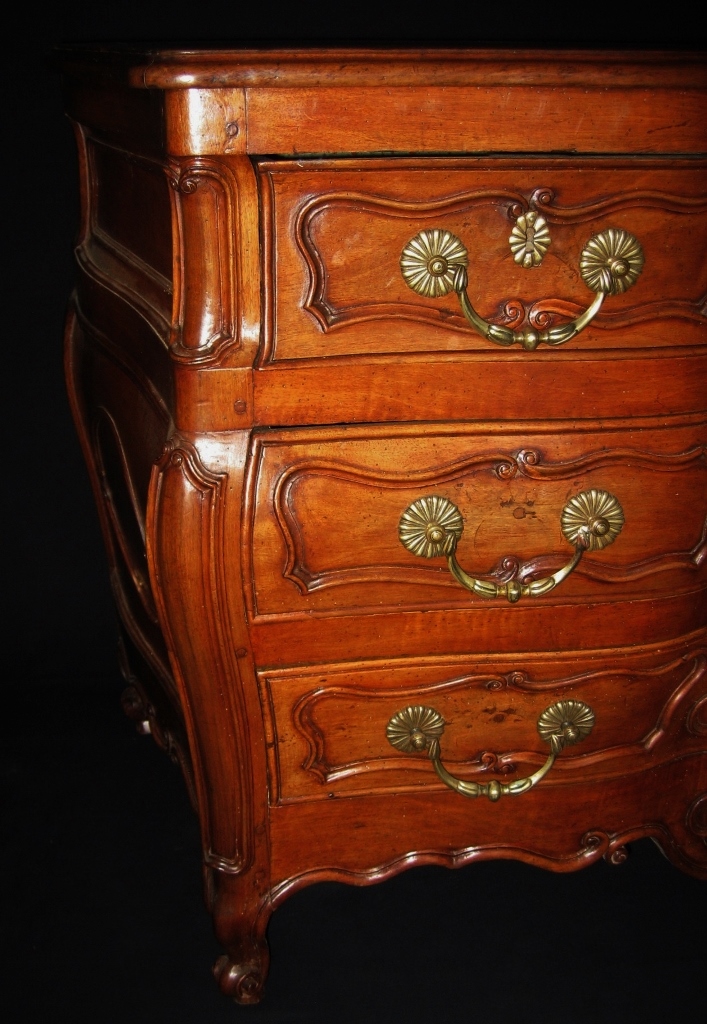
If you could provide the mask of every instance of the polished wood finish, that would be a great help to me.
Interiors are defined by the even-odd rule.
[[[77,246],[78,280],[66,332],[67,381],[99,507],[122,624],[126,711],[180,762],[201,824],[207,897],[225,953],[214,969],[222,990],[242,1002],[258,1001],[267,971],[266,925],[274,908],[295,889],[324,878],[366,885],[422,862],[457,866],[484,858],[517,858],[561,872],[604,858],[620,864],[629,841],[651,836],[679,868],[707,879],[707,190],[707,72],[701,54],[481,51],[72,51],[64,55],[68,111],[77,127],[84,215]],[[472,332],[454,294],[428,301],[408,290],[400,274],[400,250],[414,234],[434,226],[459,234],[470,252],[469,297],[481,314],[499,325],[544,327],[576,317],[592,298],[579,273],[579,255],[589,236],[610,226],[630,231],[644,246],[646,268],[631,291],[609,298],[592,325],[560,349],[502,350]],[[437,493],[459,505],[466,526],[457,550],[461,565],[487,581],[542,577],[566,563],[572,552],[559,527],[568,497],[592,487],[618,496],[626,524],[612,547],[585,555],[574,573],[549,595],[513,604],[472,596],[453,581],[443,559],[424,561],[403,548],[396,533],[401,513],[416,498]],[[443,760],[466,781],[512,780],[536,771],[548,755],[535,726],[543,709],[565,699],[586,701],[597,717],[590,737],[561,754],[549,775],[527,795],[469,802],[442,785],[425,754],[402,755],[386,739],[386,722],[406,705],[430,704],[446,719]],[[507,239],[517,216],[531,208],[547,219],[553,241],[540,267],[529,271],[513,262]]]

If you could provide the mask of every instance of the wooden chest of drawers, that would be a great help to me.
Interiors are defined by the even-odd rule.
[[[483,858],[516,858],[560,872],[624,857],[627,842],[650,836],[680,869],[707,878],[707,710],[705,564],[707,552],[707,72],[697,55],[475,51],[67,52],[67,96],[81,155],[83,221],[77,251],[79,278],[67,328],[67,374],[75,417],[94,482],[124,634],[125,708],[180,762],[201,821],[207,896],[225,953],[214,969],[222,989],[244,1003],[258,1001],[267,970],[266,924],[273,909],[295,889],[324,878],[368,885],[421,862],[457,866]]]

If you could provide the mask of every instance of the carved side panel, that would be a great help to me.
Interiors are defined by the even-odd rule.
[[[202,157],[172,162],[168,174],[173,196],[173,233],[175,240],[175,294],[171,345],[174,358],[191,364],[204,365],[227,362],[231,365],[246,365],[252,361],[259,334],[259,251],[256,190],[252,167],[246,157],[230,157],[219,160]]]
[[[279,802],[324,799],[344,794],[442,789],[426,755],[399,754],[386,740],[386,722],[407,705],[432,706],[446,721],[441,744],[443,762],[455,776],[486,783],[490,774],[510,782],[541,767],[548,753],[537,735],[537,719],[548,706],[562,699],[582,700],[592,708],[596,718],[594,731],[580,746],[559,758],[542,785],[597,782],[641,771],[687,754],[705,751],[704,735],[697,737],[689,723],[695,698],[703,702],[707,680],[705,652],[698,649],[687,656],[648,665],[623,657],[598,661],[577,672],[580,660],[539,661],[528,668],[489,665],[452,678],[444,678],[446,667],[414,662],[364,666],[323,665],[319,671],[294,669],[260,674],[265,705],[274,719],[272,730],[278,737],[277,750],[272,751],[271,773]],[[562,675],[563,663],[571,672]]]
[[[162,695],[152,691],[149,698],[164,708],[163,697],[172,706],[178,702],[149,582],[145,553],[145,509],[152,460],[161,449],[168,430],[169,412],[156,388],[120,348],[101,335],[72,307],[67,322],[65,346],[66,381],[73,413],[96,500],[106,547],[111,583],[120,618],[131,641],[155,678]]]
[[[94,139],[87,130],[77,125],[78,152],[81,172],[82,224],[75,253],[78,265],[88,278],[102,290],[118,297],[146,321],[162,344],[167,345],[172,303],[172,240],[168,188],[164,181],[162,165],[156,160],[126,152],[116,146]]]

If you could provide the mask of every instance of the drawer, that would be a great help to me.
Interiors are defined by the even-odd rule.
[[[589,306],[595,296],[580,275],[580,256],[590,237],[614,227],[637,237],[646,256],[642,272],[630,290],[608,297],[592,323],[562,349],[571,357],[622,349],[692,346],[704,343],[707,290],[707,200],[704,165],[693,160],[666,164],[638,159],[606,163],[600,159],[430,159],[425,160],[287,161],[260,163],[259,174],[264,207],[266,307],[265,345],[261,362],[386,354],[476,352],[508,360],[509,353],[479,335],[464,317],[455,291],[432,299],[408,289],[400,271],[401,252],[414,235],[437,228],[459,236],[468,253],[468,297],[479,314],[493,324],[541,330],[573,319]],[[538,265],[527,268],[515,262],[509,239],[518,217],[533,213],[537,238],[541,217],[550,241]]]
[[[547,608],[553,621],[558,606],[622,604],[621,616],[639,616],[635,601],[692,592],[705,585],[707,482],[704,423],[667,427],[630,426],[581,429],[574,423],[557,423],[543,431],[535,426],[510,432],[491,425],[454,424],[427,426],[423,436],[415,425],[270,431],[254,434],[250,456],[243,540],[250,621],[454,608],[486,613],[491,606],[512,617],[522,607]],[[457,561],[466,572],[488,582],[541,579],[565,566],[576,551],[560,526],[563,509],[574,495],[593,490],[606,492],[618,499],[625,520],[612,545],[585,553],[571,575],[545,596],[526,595],[512,608],[502,595],[490,599],[464,589],[451,575],[444,555],[423,558],[404,547],[398,535],[402,512],[419,499],[437,495],[459,508],[463,529],[456,545]],[[603,645],[598,635],[562,639],[571,646]]]
[[[409,707],[424,707],[437,714],[444,724],[438,739],[442,764],[455,777],[470,783],[515,782],[539,770],[549,755],[548,741],[540,736],[538,722],[556,717],[547,710],[570,700],[589,709],[576,716],[592,730],[574,745],[562,750],[539,788],[598,782],[632,774],[705,749],[707,730],[707,680],[704,646],[691,644],[615,651],[608,656],[566,652],[553,658],[529,654],[510,657],[418,659],[299,668],[260,673],[259,679],[271,742],[268,750],[272,802],[276,803],[331,799],[339,796],[447,790],[434,771],[427,752],[401,751],[387,739],[388,722]]]

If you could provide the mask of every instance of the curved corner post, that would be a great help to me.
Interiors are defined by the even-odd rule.
[[[217,933],[227,949],[231,981],[225,980],[223,963],[219,969],[221,987],[250,1002],[258,998],[267,965],[267,955],[258,925],[269,898],[269,864],[265,748],[259,700],[246,622],[240,564],[240,535],[243,481],[249,435],[246,431],[204,435],[173,434],[153,472],[148,510],[147,541],[150,573],[160,620],[166,639],[184,713],[193,763],[205,863],[211,882],[212,903]]]

